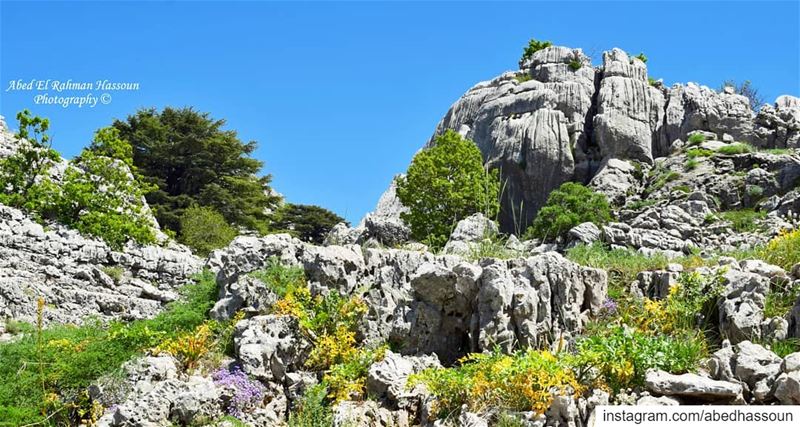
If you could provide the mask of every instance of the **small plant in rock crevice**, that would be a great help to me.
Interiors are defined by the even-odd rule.
[[[221,368],[214,372],[212,376],[215,385],[233,390],[233,396],[226,409],[229,415],[236,417],[240,417],[246,410],[254,407],[265,398],[265,389],[258,381],[252,380],[236,365],[231,369],[225,368]]]

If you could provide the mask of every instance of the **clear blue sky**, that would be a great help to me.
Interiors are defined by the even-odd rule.
[[[142,107],[191,106],[228,121],[228,127],[238,131],[242,139],[259,141],[257,157],[265,162],[264,171],[274,176],[274,187],[292,202],[322,205],[355,222],[374,205],[394,174],[404,171],[416,150],[423,145],[448,107],[473,84],[515,68],[523,46],[530,36],[594,53],[596,64],[602,51],[616,46],[634,53],[643,52],[649,57],[650,74],[668,83],[694,81],[716,88],[724,79],[751,80],[770,102],[782,93],[800,95],[800,10],[797,2],[683,2],[439,3],[113,2],[4,2],[0,3],[0,83],[0,113],[11,123],[17,111],[24,108],[51,119],[55,148],[71,157],[89,142],[93,131]],[[87,108],[35,105],[31,91],[5,92],[9,80],[51,79],[61,80],[139,82],[140,91],[111,93],[111,104]]]

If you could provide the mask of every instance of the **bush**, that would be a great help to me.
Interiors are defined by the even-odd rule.
[[[499,181],[497,171],[487,171],[484,167],[480,151],[472,141],[463,139],[456,131],[447,130],[444,134],[437,136],[432,146],[417,154],[412,161],[405,176],[397,180],[397,195],[400,200],[410,210],[401,215],[403,220],[408,224],[415,239],[428,243],[432,248],[437,249],[443,246],[458,221],[478,212],[482,212],[490,218],[495,216],[499,210]]]
[[[179,238],[180,242],[188,246],[201,256],[206,256],[212,251],[227,246],[238,234],[236,229],[230,226],[223,216],[213,208],[205,206],[199,206],[195,205],[185,210],[180,218],[181,230]]]
[[[640,52],[638,55],[634,56],[634,58],[641,60],[643,63],[647,63],[648,61],[647,55],[646,57],[645,54]]]
[[[520,73],[516,73],[514,77],[517,82],[519,83],[523,83],[532,80],[533,78],[529,73],[525,73],[519,72]]]
[[[251,276],[261,281],[280,298],[284,298],[289,290],[298,289],[306,286],[306,280],[303,268],[298,266],[286,266],[282,264],[278,258],[273,256],[268,259],[266,268],[250,273]]]
[[[591,222],[599,226],[604,224],[611,220],[611,210],[605,195],[596,192],[580,184],[572,182],[566,182],[557,189],[551,192],[545,205],[539,211],[536,217],[526,233],[526,237],[536,237],[545,240],[554,240],[565,235],[569,230],[580,223]]]
[[[323,382],[327,384],[329,388],[328,397],[335,402],[339,402],[347,400],[361,400],[366,398],[366,380],[369,367],[373,364],[383,359],[386,350],[386,346],[382,346],[372,349],[359,349],[355,351],[340,363],[331,366],[330,370],[323,375]]]
[[[772,264],[777,265],[788,271],[796,264],[800,262],[800,229],[792,231],[782,231],[779,235],[768,242],[766,246],[762,251],[762,256],[764,260]]]
[[[576,71],[583,67],[581,61],[576,59],[572,59],[568,64],[571,70]]]
[[[332,228],[339,223],[344,222],[348,224],[345,220],[331,211],[318,206],[310,205],[301,205],[288,203],[279,208],[273,215],[272,220],[271,227],[276,230],[284,230],[304,241],[319,244],[323,243],[325,237]]]
[[[603,383],[616,392],[622,389],[643,385],[644,375],[648,369],[660,369],[677,374],[692,371],[697,367],[701,359],[707,355],[707,349],[701,335],[696,334],[677,337],[662,335],[653,335],[621,326],[610,326],[600,333],[581,339],[577,342],[577,356],[572,363],[581,369],[578,376],[584,381]]]
[[[288,427],[329,427],[333,425],[333,414],[326,400],[328,394],[327,385],[323,382],[312,386],[307,389],[298,406],[297,410],[289,415]]]
[[[579,383],[570,365],[549,352],[530,349],[511,355],[505,355],[498,351],[488,354],[470,354],[462,359],[459,367],[430,369],[414,375],[409,380],[410,385],[424,383],[435,399],[435,409],[440,418],[456,418],[464,404],[471,411],[477,412],[488,407],[501,410],[524,411],[534,411],[539,414],[544,414],[551,404],[554,396],[560,394],[578,397],[583,392],[584,386]]]
[[[53,181],[48,172],[51,166],[61,158],[48,144],[49,138],[46,134],[49,124],[48,120],[30,116],[27,109],[18,115],[21,130],[19,136],[28,140],[15,154],[0,161],[0,186],[7,191],[0,196],[0,202],[27,210],[36,220],[56,220],[85,234],[100,238],[114,249],[119,249],[130,239],[146,245],[155,241],[153,226],[147,215],[142,199],[149,187],[139,182],[128,168],[125,156],[131,145],[119,138],[117,131],[102,128],[96,132],[92,145],[67,165],[60,182]],[[108,154],[119,155],[124,158],[107,157]]]
[[[699,161],[693,158],[688,158],[690,159],[687,159],[684,165],[685,170],[690,171],[696,169],[699,165]]]
[[[720,212],[719,216],[724,220],[731,222],[731,227],[738,232],[755,232],[760,231],[763,227],[758,225],[757,221],[762,220],[766,218],[766,212],[762,211],[756,211],[752,209],[739,209],[741,210],[736,210]]]
[[[725,87],[732,87],[737,94],[745,96],[748,99],[751,109],[756,112],[765,102],[764,98],[748,79],[739,84],[732,80],[727,80],[722,85],[720,90],[724,90]]]
[[[731,155],[750,153],[755,151],[753,147],[746,143],[737,142],[719,148],[717,151],[718,154]]]
[[[524,48],[520,63],[522,63],[533,56],[534,53],[538,51],[546,48],[552,46],[552,43],[549,41],[539,41],[534,39],[530,39],[527,46]]]

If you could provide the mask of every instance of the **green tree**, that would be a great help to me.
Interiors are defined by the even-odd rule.
[[[53,164],[61,160],[60,155],[50,147],[50,138],[47,132],[49,128],[49,119],[32,116],[30,111],[26,109],[20,112],[16,116],[19,123],[17,138],[21,140],[19,147],[14,154],[0,160],[0,187],[3,191],[0,195],[0,203],[16,207],[29,209],[31,190],[47,173]]]
[[[179,233],[183,211],[193,205],[208,206],[221,213],[229,224],[263,232],[267,229],[268,210],[274,208],[279,198],[269,191],[270,175],[257,176],[263,163],[250,157],[256,148],[255,141],[242,142],[235,131],[222,129],[226,121],[214,119],[207,113],[198,112],[191,108],[166,108],[160,112],[155,109],[141,109],[124,121],[116,120],[112,126],[119,130],[120,137],[130,142],[133,149],[133,163],[148,182],[155,184],[157,188],[146,195],[147,199],[162,226]]]
[[[482,212],[489,217],[495,217],[499,210],[499,180],[497,170],[488,171],[484,168],[481,153],[472,141],[464,139],[456,132],[450,130],[436,137],[433,145],[415,156],[405,176],[397,180],[397,195],[401,202],[410,209],[401,218],[411,227],[412,237],[420,241],[425,241],[435,248],[441,247],[446,241],[457,222],[474,213]]]
[[[48,120],[33,116],[26,110],[17,115],[20,123],[19,137],[26,140],[13,155],[0,161],[0,186],[6,190],[0,197],[0,202],[24,209],[37,220],[54,220],[73,228],[85,234],[101,238],[114,248],[119,249],[126,242],[132,239],[141,243],[151,243],[155,241],[153,225],[148,216],[143,201],[143,193],[150,187],[140,184],[131,173],[124,154],[131,152],[130,145],[109,128],[98,130],[90,148],[82,151],[80,155],[68,163],[57,181],[48,173],[50,167],[61,159],[57,152],[49,147],[49,138],[46,133],[49,126]],[[118,155],[122,158],[110,157],[106,155]]]
[[[526,238],[534,237],[546,240],[553,240],[564,235],[573,227],[585,222],[591,222],[597,225],[601,225],[611,220],[610,207],[605,195],[594,191],[580,184],[572,182],[567,182],[551,192],[545,205],[539,211],[531,226],[527,229]]]
[[[526,60],[531,58],[535,52],[546,48],[552,46],[552,43],[549,41],[539,41],[535,39],[530,39],[527,46],[525,46],[522,56],[520,60],[520,64],[524,63]]]
[[[337,224],[346,221],[333,212],[324,208],[313,205],[292,204],[288,203],[279,208],[273,217],[272,227],[275,229],[288,231],[295,235],[302,240],[318,244],[323,242],[326,234]]]
[[[181,226],[181,233],[178,239],[183,243],[196,251],[199,255],[206,256],[213,250],[227,246],[238,234],[236,229],[228,224],[224,217],[218,212],[211,207],[195,205],[184,210],[180,220]]]

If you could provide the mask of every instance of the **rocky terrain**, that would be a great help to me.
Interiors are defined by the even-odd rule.
[[[611,314],[623,300],[665,305],[693,279],[703,283],[702,293],[713,294],[708,315],[700,314],[710,336],[707,353],[693,369],[648,368],[636,386],[617,388],[592,384],[578,390],[548,389],[545,410],[513,410],[519,426],[588,426],[594,406],[609,404],[668,405],[691,404],[800,404],[800,348],[778,356],[775,343],[800,339],[800,298],[786,290],[800,288],[800,264],[777,266],[758,258],[756,249],[798,227],[800,207],[800,99],[787,95],[753,113],[747,98],[726,89],[720,92],[692,83],[668,87],[648,79],[646,64],[618,49],[605,52],[599,67],[578,49],[548,46],[520,64],[520,69],[475,85],[452,106],[437,127],[434,136],[452,128],[478,145],[488,166],[500,169],[506,189],[498,224],[478,213],[460,221],[440,254],[410,240],[410,231],[399,215],[405,210],[390,187],[372,212],[353,228],[341,223],[328,234],[324,245],[313,245],[284,234],[241,236],[203,260],[163,235],[160,246],[129,245],[118,251],[55,223],[39,224],[18,209],[0,205],[0,314],[4,341],[14,342],[23,336],[5,326],[18,321],[35,323],[40,312],[46,325],[150,319],[180,298],[178,290],[204,269],[213,273],[218,291],[207,321],[231,325],[232,350],[211,367],[191,367],[170,351],[147,350],[124,365],[120,379],[101,378],[87,391],[99,408],[97,426],[236,425],[226,415],[255,426],[301,425],[290,417],[300,409],[305,395],[329,373],[307,364],[321,340],[300,317],[282,309],[293,295],[268,283],[260,273],[277,265],[299,270],[310,295],[321,298],[334,294],[364,302],[365,310],[353,324],[353,340],[361,349],[385,348],[353,382],[360,385],[344,398],[331,400],[333,426],[485,426],[497,424],[503,408],[475,408],[465,404],[459,413],[441,417],[441,397],[427,384],[408,380],[429,370],[459,367],[473,353],[512,355],[529,348],[555,355],[579,353],[580,342],[600,323],[616,323]],[[521,238],[518,224],[529,224],[554,188],[568,181],[581,182],[606,195],[614,208],[614,221],[604,224],[582,223],[554,243]],[[665,262],[620,278],[619,268],[580,262],[571,249],[601,248]],[[15,140],[3,123],[0,133],[0,157],[13,152]],[[778,295],[794,297],[780,314],[771,308]]]

